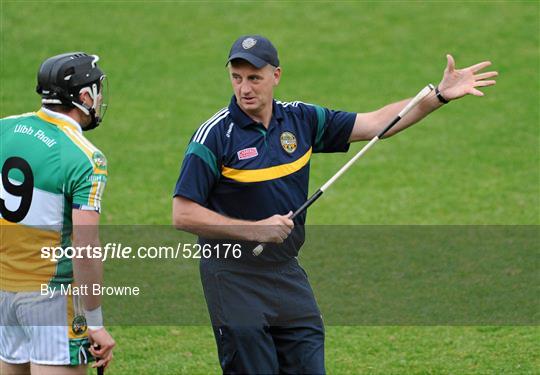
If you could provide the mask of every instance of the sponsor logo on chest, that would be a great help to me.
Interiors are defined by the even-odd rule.
[[[256,147],[251,147],[249,148],[248,148],[238,151],[237,154],[239,160],[243,160],[253,158],[259,155]]]

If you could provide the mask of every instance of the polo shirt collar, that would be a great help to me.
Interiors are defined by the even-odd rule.
[[[233,95],[228,108],[234,123],[242,128],[251,125],[258,123],[250,117],[238,106],[235,95]],[[281,106],[278,105],[275,100],[273,100],[272,109],[272,118],[281,121],[283,118],[283,114]]]

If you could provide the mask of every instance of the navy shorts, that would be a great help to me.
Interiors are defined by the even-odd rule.
[[[277,264],[254,265],[230,260],[216,259],[203,259],[200,265],[201,279],[216,339],[220,364],[225,374],[272,374],[283,373],[324,374],[324,328],[322,318],[306,273],[300,266],[295,257],[285,262]]]

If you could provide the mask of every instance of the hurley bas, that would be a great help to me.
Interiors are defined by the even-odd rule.
[[[114,295],[137,296],[141,293],[139,287],[121,286],[108,286],[106,287],[99,284],[95,284],[75,286],[71,284],[68,285],[52,286],[48,284],[41,284],[41,295],[49,298],[53,298],[54,294],[58,293],[61,295],[85,296],[92,295],[96,296],[99,295]]]

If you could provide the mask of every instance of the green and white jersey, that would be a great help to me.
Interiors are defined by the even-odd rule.
[[[68,116],[42,108],[38,112],[9,117],[0,120],[0,165],[1,169],[0,200],[1,210],[0,223],[2,240],[0,244],[0,289],[10,291],[25,291],[40,290],[40,284],[66,284],[72,282],[72,265],[70,259],[62,259],[57,263],[41,257],[41,247],[70,246],[72,234],[72,208],[100,211],[101,198],[107,179],[107,164],[105,156],[84,137],[80,125]]]

